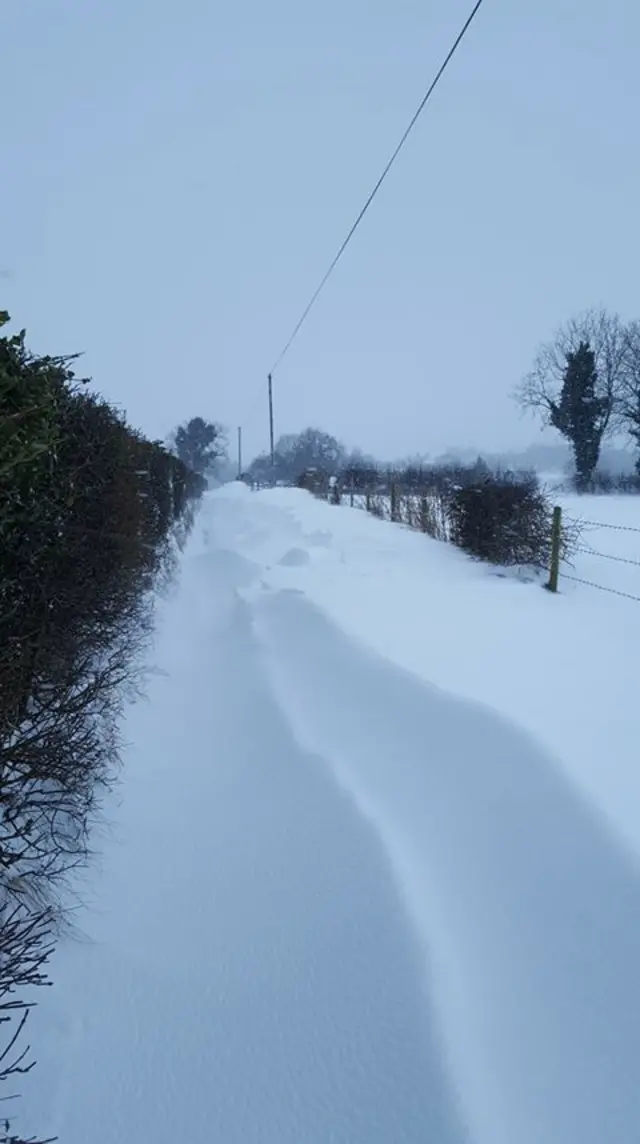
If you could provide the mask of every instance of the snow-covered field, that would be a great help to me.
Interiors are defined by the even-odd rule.
[[[502,576],[423,536],[287,488],[257,494],[233,484],[209,496],[184,561],[180,586],[162,608],[149,699],[129,711],[123,785],[89,905],[80,919],[87,940],[64,943],[54,962],[55,989],[41,1003],[31,1026],[40,1065],[25,1081],[24,1116],[42,1133],[59,1133],[63,1144],[128,1140],[154,1144],[504,1144],[637,1144],[640,1128],[640,768],[637,761],[640,721],[634,666],[640,641],[640,603],[564,579],[556,598],[525,578]],[[640,568],[580,552],[569,574],[640,596]],[[563,498],[568,515],[640,528],[638,500]],[[581,543],[598,552],[640,561],[640,534],[589,527]]]

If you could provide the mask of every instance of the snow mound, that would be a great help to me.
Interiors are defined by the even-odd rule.
[[[279,566],[290,567],[299,567],[308,565],[311,559],[308,550],[294,547],[287,551],[278,562]]]

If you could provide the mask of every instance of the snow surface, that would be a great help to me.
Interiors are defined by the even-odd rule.
[[[40,1062],[23,1086],[30,1125],[69,1144],[129,1140],[152,1144],[330,1144],[636,1144],[640,1136],[640,808],[636,752],[640,729],[633,665],[640,639],[640,604],[568,582],[556,598],[523,579],[499,576],[443,545],[347,508],[335,508],[288,488],[257,494],[232,484],[208,497],[183,565],[179,589],[162,609],[149,699],[129,711],[123,787],[91,905],[81,920],[88,939],[63,944],[54,963],[55,990],[42,1001],[31,1027]],[[566,506],[576,515],[631,514],[638,508],[599,498]],[[630,552],[634,534],[619,533],[617,542]]]

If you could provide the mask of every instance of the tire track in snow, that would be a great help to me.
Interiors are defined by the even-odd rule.
[[[476,1139],[483,1144],[637,1144],[640,1121],[640,885],[625,856],[544,751],[530,737],[486,709],[446,696],[352,642],[297,590],[253,596],[254,624],[262,643],[278,701],[301,745],[329,760],[338,778],[375,825],[386,846],[428,953],[428,975],[446,1036],[447,1056]]]

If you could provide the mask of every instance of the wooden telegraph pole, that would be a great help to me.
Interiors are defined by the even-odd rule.
[[[238,446],[238,479],[240,479],[243,471],[242,466],[242,428],[239,426],[237,430]]]
[[[272,375],[268,374],[268,379],[269,421],[270,440],[271,476],[271,482],[275,485],[275,458],[274,433],[273,398]]]

